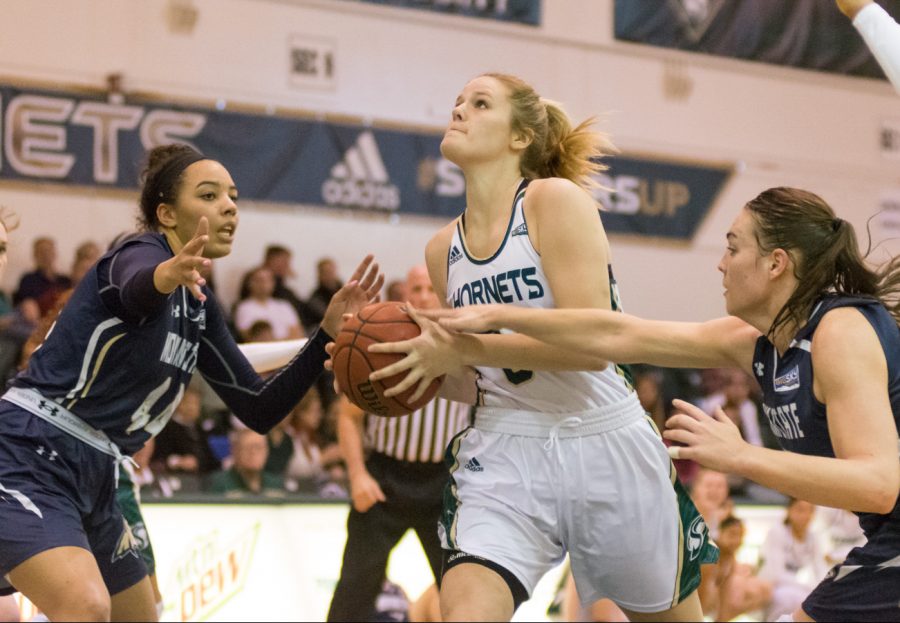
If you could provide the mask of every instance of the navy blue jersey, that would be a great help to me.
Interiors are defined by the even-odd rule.
[[[276,375],[263,382],[240,351],[227,328],[223,313],[212,292],[204,287],[206,302],[197,301],[183,285],[168,295],[158,293],[153,286],[153,272],[158,264],[174,256],[163,234],[149,233],[131,238],[102,257],[79,284],[42,345],[34,353],[26,370],[13,380],[13,386],[32,388],[56,401],[96,429],[102,431],[125,452],[131,454],[165,426],[197,368],[233,412],[251,428],[263,433],[284,417],[317,378],[327,357],[323,348],[329,337],[320,330],[292,362]]]
[[[808,323],[798,331],[786,352],[781,357],[770,341],[764,335],[757,340],[754,356],[754,374],[763,391],[763,408],[773,432],[784,449],[803,454],[830,457],[835,456],[828,430],[826,406],[817,400],[813,392],[813,371],[811,349],[813,335],[821,320],[828,311],[840,307],[853,307],[859,310],[872,325],[880,341],[887,361],[889,397],[898,431],[900,431],[900,331],[896,322],[881,303],[874,299],[832,295],[827,295],[817,303]],[[891,514],[857,513],[862,527],[869,538],[888,521],[895,526],[900,526],[900,499]]]

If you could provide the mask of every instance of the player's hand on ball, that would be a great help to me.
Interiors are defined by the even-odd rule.
[[[201,289],[207,282],[200,274],[200,270],[211,266],[211,261],[202,255],[204,247],[209,238],[209,226],[207,217],[201,217],[196,232],[190,241],[184,245],[174,257],[158,265],[153,276],[155,289],[162,293],[170,293],[180,286],[185,286],[195,298],[201,301],[207,300]]]
[[[701,409],[685,401],[676,399],[672,402],[679,412],[666,420],[666,429],[662,435],[667,439],[684,445],[669,448],[670,454],[675,458],[692,460],[712,469],[728,473],[734,472],[739,457],[748,444],[744,441],[738,428],[724,412],[721,408],[717,408],[711,417]]]
[[[438,322],[441,327],[455,332],[478,333],[484,333],[502,328],[498,321],[501,314],[504,310],[504,306],[495,304],[475,305],[452,309],[419,310],[420,315],[433,321]]]
[[[380,273],[378,264],[374,262],[374,256],[368,255],[363,259],[354,272],[349,282],[342,287],[332,298],[325,313],[320,326],[334,339],[338,334],[345,315],[356,313],[365,306],[380,299],[380,292],[384,282],[384,275]]]
[[[351,494],[351,498],[354,509],[358,512],[365,513],[377,503],[386,501],[386,497],[377,481],[368,473],[362,473],[351,479],[350,484]]]
[[[398,362],[379,369],[370,375],[370,380],[376,381],[407,372],[403,380],[385,392],[386,397],[397,396],[415,385],[416,390],[411,397],[412,402],[422,396],[433,380],[446,374],[461,375],[463,366],[458,353],[454,347],[455,336],[433,321],[426,318],[408,302],[405,309],[421,329],[421,334],[413,339],[398,342],[374,344],[369,347],[369,352],[382,353],[397,353],[407,355]]]

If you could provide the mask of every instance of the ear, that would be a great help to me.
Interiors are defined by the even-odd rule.
[[[167,228],[174,228],[177,221],[175,213],[175,209],[173,205],[166,203],[160,203],[158,206],[156,211],[157,217],[161,225]]]
[[[532,130],[527,129],[517,131],[513,131],[510,145],[513,150],[518,151],[524,151],[533,142],[534,134]]]
[[[790,275],[794,275],[794,261],[790,254],[781,248],[777,248],[770,253],[766,261],[768,263],[767,268],[771,279],[779,278],[786,273]]]

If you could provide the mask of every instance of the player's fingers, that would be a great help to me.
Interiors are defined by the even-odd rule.
[[[360,286],[363,290],[368,290],[376,280],[379,275],[379,265],[375,262],[364,275],[362,278],[358,279]]]
[[[195,232],[194,237],[208,236],[209,232],[209,222],[207,216],[202,216],[198,222],[198,226]]]
[[[428,388],[431,384],[430,379],[424,378],[420,380],[415,392],[411,396],[409,402],[414,402],[420,399],[424,394]]]
[[[678,413],[680,414],[675,414],[668,418],[665,423],[667,430],[679,429],[694,432],[698,429],[700,425],[698,421],[689,415]]]
[[[333,352],[335,347],[334,342],[329,342],[331,343],[326,344],[325,348],[326,352],[329,356],[329,357],[333,356]]]
[[[714,419],[718,420],[719,422],[726,423],[733,423],[729,417],[724,411],[721,407],[716,407],[712,415]]]
[[[378,343],[372,344],[368,347],[368,351],[374,353],[398,353],[407,354],[412,348],[411,344],[412,340],[406,340],[405,341]]]
[[[682,444],[686,446],[692,445],[696,440],[695,436],[690,431],[679,429],[666,429],[663,433],[663,437],[668,440]],[[684,451],[682,449],[681,456],[683,458],[689,458],[684,455]]]
[[[413,364],[409,357],[405,357],[399,361],[379,369],[371,373],[369,377],[370,381],[378,381],[404,372],[412,368]]]
[[[351,281],[359,281],[365,274],[367,269],[371,265],[374,260],[374,255],[368,254],[360,263],[352,275]]]
[[[420,371],[414,369],[409,372],[403,380],[396,385],[383,392],[385,397],[392,397],[400,394],[411,388],[415,384],[419,381],[422,375]]]
[[[702,409],[692,404],[680,399],[673,399],[673,406],[683,413],[697,420],[702,420],[709,417]]]
[[[379,275],[374,284],[370,287],[366,289],[366,294],[369,301],[380,298],[380,292],[383,287],[385,280],[384,274],[379,274]]]
[[[439,321],[440,319],[453,317],[457,311],[445,308],[439,308],[437,309],[422,309],[417,312],[422,316],[434,321]]]

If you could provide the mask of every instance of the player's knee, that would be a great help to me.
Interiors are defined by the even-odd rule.
[[[98,622],[107,622],[111,620],[111,601],[108,595],[103,591],[95,590],[97,591],[86,591],[81,598],[70,604],[67,604],[68,608],[74,615],[70,618],[62,618],[62,620],[72,620]]]

